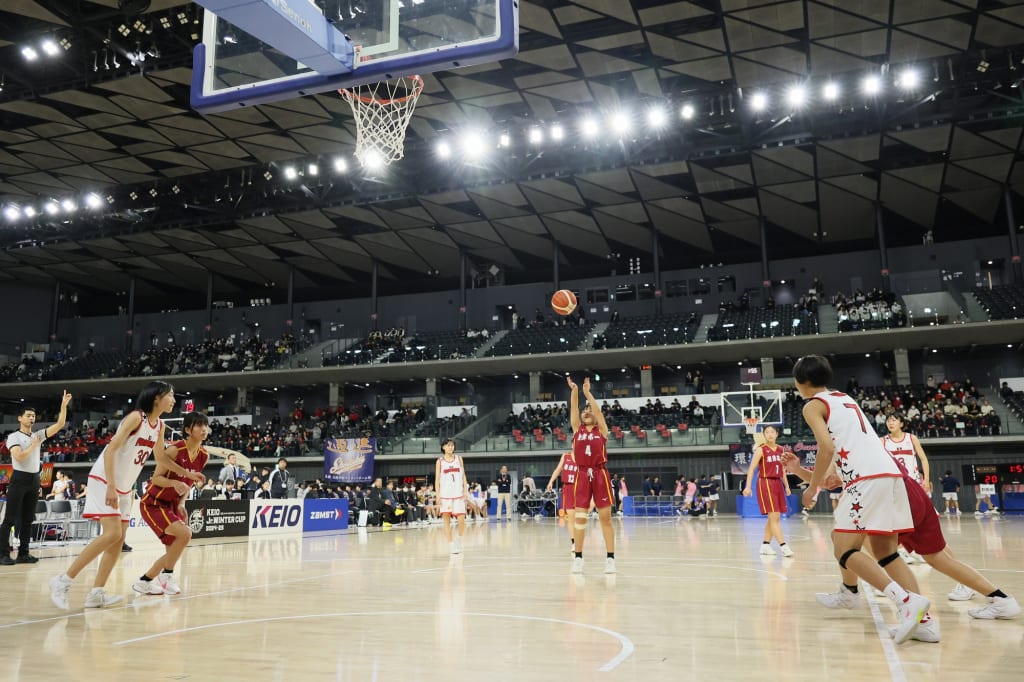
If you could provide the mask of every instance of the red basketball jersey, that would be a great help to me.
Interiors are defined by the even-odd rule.
[[[571,485],[575,483],[578,468],[575,461],[573,453],[569,453],[564,459],[561,474],[561,480],[564,485]]]
[[[573,435],[573,455],[575,463],[578,469],[594,468],[603,467],[607,460],[606,447],[607,439],[596,426],[590,431],[585,426],[581,426]]]
[[[170,453],[175,453],[174,460],[177,464],[187,471],[202,472],[208,462],[209,454],[201,445],[194,460],[190,458],[188,450],[184,440],[178,440],[170,444]],[[181,497],[173,487],[162,487],[150,484],[147,489],[142,499],[142,504],[176,504],[180,501]],[[192,481],[174,472],[167,472],[166,476],[171,480],[184,482],[191,487]]]
[[[781,446],[776,446],[773,450],[766,445],[762,445],[762,461],[760,467],[760,475],[764,478],[780,478],[784,476],[783,461],[782,455],[785,449]]]

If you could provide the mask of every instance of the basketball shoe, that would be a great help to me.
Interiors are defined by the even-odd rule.
[[[583,571],[583,558],[578,556],[573,558],[572,569],[571,569],[573,574],[581,574]]]
[[[158,575],[157,580],[162,588],[164,593],[170,595],[176,595],[181,594],[182,591],[180,587],[177,583],[173,575],[168,573],[162,573]]]
[[[113,605],[122,601],[123,597],[119,595],[110,595],[106,593],[104,588],[100,587],[94,587],[87,595],[84,605],[85,608],[101,608]]]
[[[973,618],[980,619],[1012,619],[1021,613],[1021,608],[1015,598],[1011,596],[1005,597],[993,597],[989,598],[989,604],[982,608],[969,610],[968,612]]]
[[[938,623],[932,618],[918,624],[917,628],[911,636],[910,639],[928,643],[936,643],[940,642],[940,633]],[[895,637],[896,627],[890,627],[890,635]]]
[[[975,591],[962,584],[958,583],[948,595],[948,599],[952,601],[969,601],[976,594]]]
[[[794,556],[794,552],[792,550],[788,545],[789,544],[785,544],[780,547],[781,555],[788,558]]]
[[[72,583],[72,581],[64,575],[53,576],[49,579],[50,593],[51,599],[55,606],[61,609],[66,610],[70,609],[68,596]]]
[[[859,593],[851,592],[846,586],[841,584],[840,588],[837,592],[831,593],[818,593],[815,595],[818,602],[827,608],[834,609],[852,609],[858,607],[861,602],[861,597]]]
[[[131,588],[136,592],[143,595],[150,595],[154,596],[163,595],[165,592],[159,579],[147,581],[141,579],[134,582]]]
[[[760,555],[769,556],[775,556],[776,554],[775,550],[771,546],[771,545],[766,543],[762,543],[759,551]]]
[[[925,597],[916,593],[908,592],[905,600],[897,605],[899,624],[892,630],[893,638],[897,644],[901,644],[911,638],[919,626],[920,622],[927,612],[931,602]]]
[[[607,557],[604,572],[607,574],[612,574],[616,573],[615,559],[611,557]]]

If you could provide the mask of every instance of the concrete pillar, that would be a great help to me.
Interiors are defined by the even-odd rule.
[[[640,374],[641,392],[641,396],[647,397],[654,395],[653,372],[649,366],[641,369]]]
[[[529,395],[531,401],[538,401],[541,391],[541,373],[538,371],[531,371],[529,374]]]
[[[241,413],[247,412],[250,408],[251,402],[252,389],[249,387],[238,387],[237,389],[236,412]]]
[[[896,383],[900,385],[905,385],[912,384],[907,349],[902,348],[894,349],[896,379]]]
[[[328,406],[331,408],[335,408],[342,404],[342,394],[339,383],[335,382],[329,382],[329,389]]]
[[[437,396],[437,382],[435,378],[429,378],[425,380],[425,396]]]
[[[773,379],[775,378],[774,367],[774,358],[770,357],[760,357],[762,382]]]

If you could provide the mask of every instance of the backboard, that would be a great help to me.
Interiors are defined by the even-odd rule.
[[[518,51],[518,0],[328,0],[314,4],[311,0],[233,0],[234,6],[224,0],[196,0],[205,7],[202,41],[194,50],[191,104],[198,112],[211,113],[408,76],[490,62],[515,55]],[[324,48],[307,57],[310,45]],[[243,23],[260,38],[238,27]],[[258,10],[260,21],[251,20]],[[239,14],[243,2],[247,8]]]
[[[724,392],[720,394],[722,426],[747,427],[745,419],[759,414],[759,425],[779,425],[783,423],[782,400],[781,390],[757,390],[755,391],[746,391]]]

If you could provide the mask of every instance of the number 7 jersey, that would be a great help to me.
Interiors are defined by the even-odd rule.
[[[109,443],[104,449],[100,457],[95,461],[88,477],[107,483],[105,461],[107,457],[115,457],[115,484],[119,494],[129,494],[133,488],[146,461],[151,455],[158,438],[163,437],[164,425],[161,419],[152,424],[143,413],[139,427],[131,433],[123,446],[112,452]]]
[[[859,480],[880,477],[900,477],[901,473],[898,466],[882,445],[870,422],[865,416],[854,398],[837,391],[822,391],[811,399],[823,402],[826,407],[826,423],[833,440],[835,449],[834,462],[838,474],[842,479],[845,487]]]

